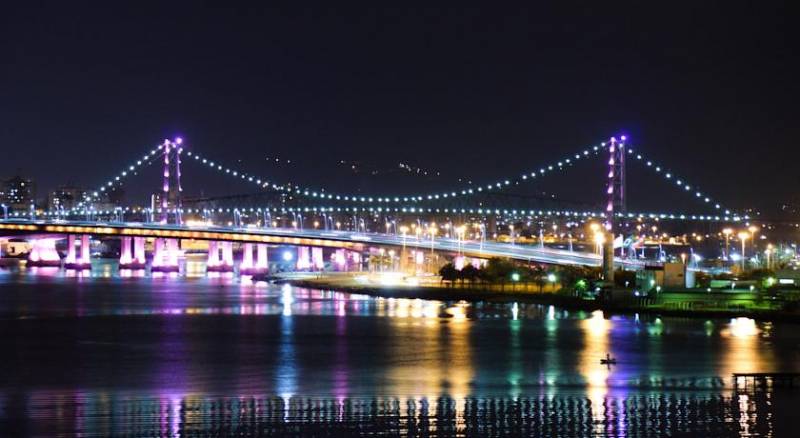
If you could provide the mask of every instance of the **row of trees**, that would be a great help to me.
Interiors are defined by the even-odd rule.
[[[477,268],[469,263],[459,271],[452,262],[440,267],[439,273],[442,282],[446,282],[450,285],[460,284],[462,286],[468,284],[473,287],[477,284],[485,284],[500,285],[502,290],[509,283],[526,285],[535,284],[541,292],[548,283],[572,290],[587,290],[592,282],[599,279],[600,269],[575,266],[564,266],[556,268],[549,268],[539,265],[519,265],[507,259],[499,258],[491,258],[483,268]]]

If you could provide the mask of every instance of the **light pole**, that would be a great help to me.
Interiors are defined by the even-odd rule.
[[[767,269],[771,269],[771,256],[773,247],[772,244],[768,244],[765,253]]]
[[[722,230],[722,231],[725,236],[725,259],[729,259],[729,242],[730,236],[733,232],[734,231],[730,228],[726,228]]]
[[[602,249],[603,245],[605,242],[605,235],[602,231],[598,230],[594,232],[594,240],[597,254],[602,254]]]
[[[742,252],[741,257],[741,261],[742,269],[744,272],[745,268],[745,245],[746,239],[750,236],[748,232],[744,231],[743,231],[738,234],[738,236],[741,242]]]
[[[543,228],[541,228],[541,223],[540,226],[539,233],[540,249],[544,249],[544,235]]]
[[[748,229],[749,233],[750,232],[754,254],[758,253],[757,252],[757,247],[755,239],[756,238],[756,234],[759,230],[759,227],[755,226],[756,225],[751,225]]]
[[[591,223],[589,226],[590,230],[592,231],[595,245],[595,251],[600,255],[602,246],[605,240],[604,236],[600,231],[599,233],[600,225],[597,223]]]
[[[479,250],[482,255],[485,238],[485,225],[482,221],[478,226],[478,229],[480,236]]]
[[[0,208],[1,206],[4,212],[4,220],[7,220],[8,218],[8,206],[5,204],[0,204]]]
[[[462,243],[464,240],[465,233],[466,229],[465,225],[460,226],[456,228],[456,233],[458,245],[458,251],[460,255],[462,248]]]
[[[568,239],[569,251],[572,252],[573,250],[573,245],[571,229],[574,224],[570,223],[567,223],[567,228],[568,232],[567,235]]]
[[[435,237],[437,230],[435,223],[432,223],[430,227],[429,226],[429,230],[431,237],[431,252],[433,255],[434,251]]]

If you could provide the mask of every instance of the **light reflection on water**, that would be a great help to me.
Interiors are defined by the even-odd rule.
[[[773,394],[732,394],[730,373],[754,371],[799,371],[796,348],[800,335],[793,324],[756,322],[748,319],[724,320],[664,319],[641,315],[615,316],[521,303],[476,303],[387,298],[266,284],[226,274],[201,278],[147,277],[124,273],[107,276],[96,266],[89,276],[52,272],[0,273],[0,348],[7,354],[0,380],[0,429],[45,434],[55,431],[153,435],[208,431],[242,431],[246,433],[288,433],[295,422],[310,421],[319,433],[346,433],[355,422],[381,433],[538,433],[564,436],[589,434],[622,436],[631,432],[653,435],[664,430],[721,434],[762,434],[772,431],[781,414]],[[610,367],[599,363],[608,353],[619,362]],[[702,425],[691,419],[708,418]]]
[[[666,434],[684,436],[780,436],[788,430],[773,425],[776,411],[767,397],[742,395],[728,396],[691,393],[664,394],[650,393],[608,397],[603,405],[597,406],[579,395],[548,396],[535,394],[512,398],[494,397],[455,399],[448,397],[396,397],[342,398],[305,396],[282,397],[257,394],[230,397],[193,394],[158,394],[146,396],[125,393],[36,391],[26,398],[26,412],[34,421],[27,424],[5,424],[1,432],[23,435],[53,435],[73,433],[101,436],[270,435],[295,434],[337,436],[364,434],[423,436],[495,436],[499,435],[571,437],[578,436],[662,436]],[[19,403],[23,401],[0,398],[0,403]],[[733,421],[719,421],[728,417]]]

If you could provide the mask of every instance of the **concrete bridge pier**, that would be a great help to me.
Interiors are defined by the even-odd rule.
[[[89,269],[91,266],[90,236],[85,234],[80,236],[81,245],[80,248],[80,257],[76,255],[75,243],[76,239],[75,235],[70,234],[68,237],[68,247],[67,256],[65,260],[65,268],[77,270]]]
[[[613,234],[610,234],[603,246],[603,256],[602,265],[603,277],[604,281],[608,283],[613,285],[614,281],[614,261]]]
[[[268,248],[267,244],[258,244],[257,246],[256,269],[260,272],[266,272],[268,269]]]
[[[350,257],[348,257],[351,262],[356,266],[358,267],[358,271],[361,271],[363,267],[362,264],[362,256],[359,252],[351,251],[346,251],[348,252]]]
[[[233,255],[233,251],[232,247],[233,243],[229,241],[222,241],[222,263],[228,270],[232,271],[234,266]]]
[[[56,238],[42,238],[33,240],[31,250],[28,256],[27,266],[49,266],[60,267],[61,263],[60,257],[55,247]]]
[[[218,241],[208,241],[207,265],[207,269],[215,268],[220,265],[219,254]]]
[[[243,243],[243,252],[242,261],[240,265],[240,272],[243,273],[249,270],[252,270],[254,266],[253,261],[253,243]]]
[[[119,261],[120,267],[131,264],[133,259],[132,254],[132,237],[121,237],[120,255],[120,259]]]
[[[119,265],[120,269],[144,269],[146,266],[145,251],[144,244],[145,242],[143,237],[122,237],[121,242],[120,258]]]
[[[311,262],[313,270],[323,270],[325,265],[323,255],[323,248],[319,247],[311,247]]]
[[[206,270],[210,272],[229,272],[233,270],[232,242],[227,242],[209,241],[208,258]]]
[[[247,275],[266,272],[268,270],[267,251],[267,244],[262,244],[244,243],[243,248],[243,255],[242,262],[239,269],[240,274]],[[256,252],[254,259],[254,248]]]
[[[347,264],[346,253],[344,249],[337,249],[331,256],[331,261],[334,268],[338,271],[347,271]]]
[[[307,270],[311,268],[310,252],[310,248],[305,246],[299,246],[297,249],[297,254],[298,252],[296,267],[299,270]]]
[[[134,252],[133,256],[135,263],[143,268],[146,266],[145,237],[133,237],[133,246]]]
[[[154,242],[155,250],[151,270],[158,272],[179,272],[178,257],[178,243],[177,239],[156,238]]]
[[[208,241],[208,261],[206,264],[206,271],[211,272],[228,272],[233,271],[233,250],[230,242],[221,242],[214,240]],[[227,251],[226,248],[226,243],[227,243]]]

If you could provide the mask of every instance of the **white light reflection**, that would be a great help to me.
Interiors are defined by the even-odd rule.
[[[294,301],[292,287],[289,283],[283,285],[281,289],[282,293],[281,299],[281,303],[283,306],[283,316],[292,316],[292,305]]]

